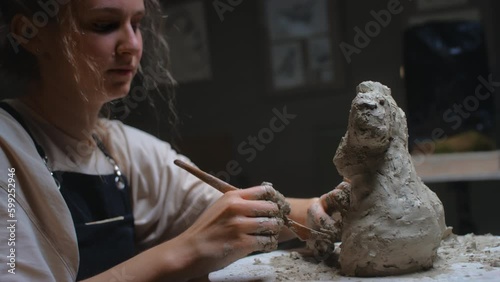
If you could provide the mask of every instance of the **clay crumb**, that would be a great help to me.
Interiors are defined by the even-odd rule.
[[[263,262],[258,258],[254,258],[254,263],[252,264],[257,265],[259,265]]]
[[[302,258],[300,254],[298,252],[294,251],[292,251],[289,255],[289,257],[293,259],[294,260],[298,260]]]

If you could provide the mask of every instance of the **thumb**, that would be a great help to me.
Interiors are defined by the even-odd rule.
[[[320,197],[320,203],[327,214],[331,214],[338,211],[342,214],[342,215],[346,213],[350,205],[350,189],[351,187],[349,182],[343,181],[333,190],[325,194]]]

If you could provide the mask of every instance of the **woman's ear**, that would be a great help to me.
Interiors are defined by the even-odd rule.
[[[11,32],[8,37],[15,52],[17,53],[19,52],[19,48],[23,48],[35,56],[39,55],[43,52],[40,37],[40,29],[36,26],[25,16],[21,14],[16,14],[13,18],[11,22],[10,30]]]

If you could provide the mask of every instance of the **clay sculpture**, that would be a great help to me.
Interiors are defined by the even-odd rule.
[[[417,175],[408,150],[408,135],[405,115],[393,99],[389,88],[377,82],[366,81],[357,86],[357,95],[352,102],[347,130],[335,154],[334,163],[339,173],[350,182],[350,203],[342,218],[342,230],[339,262],[343,275],[354,276],[384,276],[408,273],[431,268],[436,257],[438,248],[446,230],[443,207],[439,198],[420,179]]]

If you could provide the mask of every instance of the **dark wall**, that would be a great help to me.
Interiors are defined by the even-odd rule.
[[[209,1],[207,8],[208,25],[214,77],[212,81],[179,87],[179,108],[184,117],[183,132],[185,136],[205,134],[210,136],[214,131],[223,134],[229,133],[232,138],[232,159],[238,162],[241,168],[241,172],[231,177],[230,182],[242,185],[256,185],[265,180],[271,182],[286,194],[297,196],[312,196],[331,188],[333,183],[321,188],[316,180],[317,157],[318,153],[327,152],[330,161],[333,156],[338,140],[332,140],[332,144],[322,144],[325,148],[317,148],[316,143],[321,141],[317,135],[323,130],[343,128],[347,121],[347,115],[354,92],[352,86],[348,94],[344,89],[325,89],[318,91],[313,88],[282,96],[275,96],[268,90],[266,74],[268,70],[266,36],[261,11],[260,1],[245,1],[230,13],[225,13],[225,18],[222,23]],[[256,148],[256,154],[254,158],[249,153],[241,154],[237,147],[268,127],[274,115],[273,110],[282,112],[286,106],[286,113],[297,116],[288,123],[283,131],[275,133],[271,141]],[[336,175],[335,167],[328,160],[330,174]],[[209,148],[205,149],[216,158],[217,152]],[[201,139],[198,146],[205,146]]]
[[[261,1],[244,1],[231,12],[224,13],[224,21],[221,21],[211,1],[205,1],[213,77],[210,81],[186,84],[179,87],[179,108],[184,124],[182,128],[183,136],[198,138],[200,147],[205,146],[201,137],[213,138],[217,134],[230,137],[232,144],[231,159],[237,160],[243,171],[229,180],[235,184],[254,185],[263,180],[271,181],[282,190],[291,195],[304,196],[315,195],[332,187],[339,179],[335,169],[331,162],[340,137],[344,133],[351,101],[355,94],[355,88],[358,83],[365,80],[379,81],[390,87],[396,100],[404,110],[406,105],[404,80],[399,76],[402,63],[402,33],[410,17],[421,14],[444,13],[446,9],[417,14],[414,1],[401,0],[397,6],[400,13],[392,15],[391,20],[358,54],[352,54],[350,64],[342,55],[340,61],[345,78],[343,87],[327,89],[309,88],[287,95],[277,96],[272,94],[267,87],[268,61],[266,34],[262,12]],[[368,1],[338,1],[339,12],[335,20],[340,26],[340,34],[332,34],[348,44],[354,45],[355,27],[364,30],[367,23],[374,20],[371,11],[388,10],[389,0]],[[237,147],[251,136],[255,136],[264,128],[268,127],[275,107],[281,111],[283,107],[296,116],[282,132],[276,133],[273,140],[249,162],[249,156],[238,152]],[[478,1],[465,7],[479,6],[487,21],[491,20],[488,1]],[[217,158],[217,151],[206,147],[207,156],[191,156],[197,158],[206,159],[210,157]],[[214,172],[221,170],[221,166],[205,168]],[[340,46],[334,46],[338,51]]]
[[[231,12],[224,13],[225,20],[221,21],[210,1],[204,1],[208,28],[213,80],[182,84],[178,89],[178,107],[182,121],[181,131],[184,141],[180,142],[181,150],[199,164],[202,169],[209,171],[234,184],[242,187],[256,185],[265,180],[274,183],[275,187],[288,196],[304,197],[317,196],[334,187],[340,179],[331,161],[341,137],[345,132],[350,104],[355,95],[355,88],[358,83],[367,80],[379,81],[391,88],[394,98],[402,108],[406,108],[405,83],[400,74],[402,63],[402,33],[410,18],[414,16],[448,12],[472,7],[479,9],[486,29],[492,73],[498,78],[500,59],[497,51],[500,45],[499,34],[499,20],[493,17],[500,5],[496,0],[469,1],[466,5],[455,8],[420,12],[415,7],[417,1],[400,0],[401,13],[392,15],[390,23],[380,31],[360,53],[352,55],[350,64],[342,55],[340,62],[344,76],[342,87],[304,89],[288,95],[276,96],[269,91],[267,74],[269,69],[266,35],[262,15],[262,1],[245,0]],[[339,10],[334,22],[338,22],[340,32],[332,35],[349,44],[354,45],[355,27],[364,29],[366,24],[374,19],[370,12],[386,9],[391,0],[348,0],[337,2]],[[281,111],[285,108],[289,114],[295,115],[283,131],[275,133],[271,141],[258,150],[254,158],[238,151],[238,146],[269,126],[276,110]],[[219,171],[236,172],[227,180],[228,175]],[[129,122],[138,124],[142,123],[132,117]],[[228,163],[233,167],[228,171],[226,167]],[[451,211],[449,217],[457,216]]]

